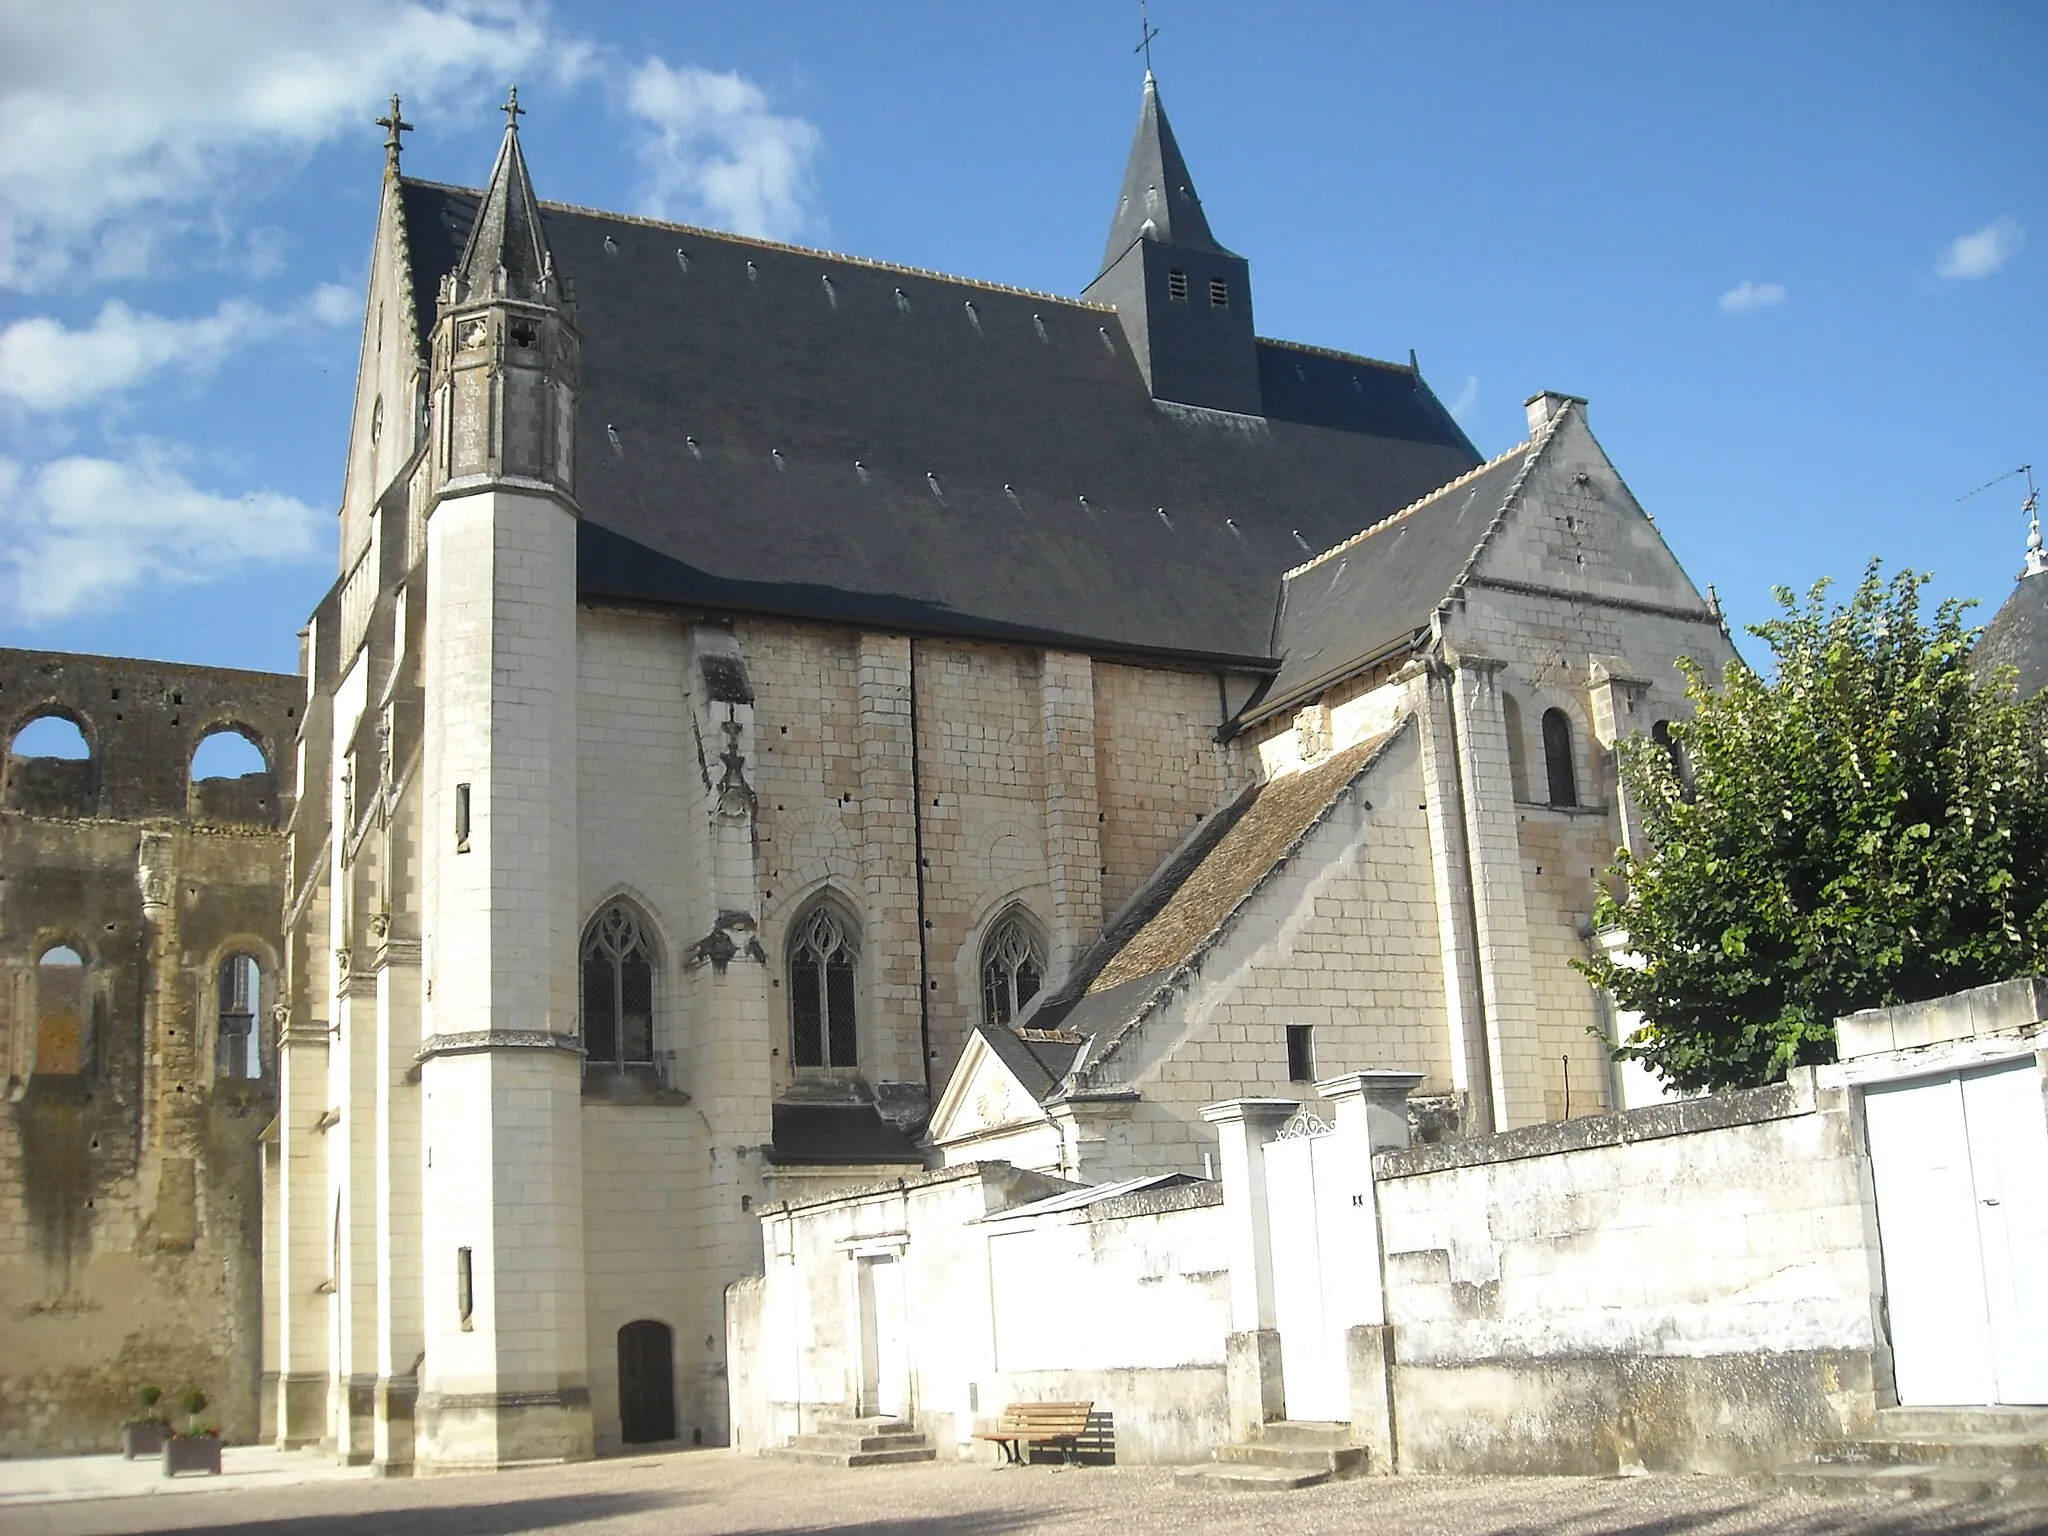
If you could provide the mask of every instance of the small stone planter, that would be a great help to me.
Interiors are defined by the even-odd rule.
[[[128,1460],[155,1458],[161,1451],[170,1433],[169,1425],[161,1423],[139,1423],[124,1426],[122,1436],[122,1455]]]
[[[174,1436],[164,1442],[162,1452],[164,1477],[174,1477],[184,1473],[201,1472],[216,1475],[221,1473],[222,1442],[216,1435]]]

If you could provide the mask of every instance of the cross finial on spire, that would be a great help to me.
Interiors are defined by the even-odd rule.
[[[508,101],[500,108],[508,117],[508,130],[516,132],[518,116],[525,115],[525,110],[518,105],[517,89],[516,84],[509,88]]]
[[[398,167],[402,146],[402,133],[413,130],[414,126],[402,118],[400,96],[395,92],[390,99],[389,115],[375,120],[375,124],[388,129],[385,144],[388,165],[394,170]]]
[[[1152,74],[1151,43],[1159,34],[1159,29],[1150,25],[1148,11],[1148,0],[1141,0],[1141,42],[1133,51],[1143,53],[1145,59],[1147,78],[1150,79]]]

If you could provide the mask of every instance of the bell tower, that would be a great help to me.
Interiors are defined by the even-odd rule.
[[[1263,414],[1247,260],[1221,246],[1211,232],[1190,175],[1160,101],[1156,80],[1147,70],[1141,111],[1100,275],[1084,291],[1083,298],[1113,305],[1154,399],[1249,415]]]
[[[585,1319],[580,1052],[576,979],[576,524],[574,456],[578,337],[521,151],[515,91],[501,148],[459,265],[443,281],[433,339],[426,565],[422,1039],[420,1044],[423,1358],[416,1414],[416,1458],[421,1471],[475,1469],[588,1457],[593,1449]]]

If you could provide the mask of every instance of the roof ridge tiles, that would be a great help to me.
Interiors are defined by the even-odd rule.
[[[1309,571],[1354,547],[1369,537],[1498,467],[1516,454],[1529,450],[1535,439],[1524,439],[1490,460],[1476,466],[1317,555],[1283,573],[1283,582]]]
[[[1506,517],[1521,493],[1533,468],[1543,455],[1563,420],[1583,403],[1568,399],[1562,408],[1548,418],[1530,440],[1530,451],[1453,583],[1436,606],[1440,612],[1459,595],[1471,579],[1481,557],[1501,528]]]
[[[1254,339],[1259,343],[1331,359],[1419,377],[1419,371],[1404,363],[1373,358],[1369,356],[1275,337],[1258,336]]]
[[[689,224],[624,213],[542,198],[538,200],[543,209],[642,227],[690,234],[760,249],[815,257],[881,271],[927,278],[984,291],[1048,301],[1095,313],[1115,313],[1114,306],[1069,296],[852,254]],[[484,190],[410,176],[402,180],[416,186],[481,198]]]

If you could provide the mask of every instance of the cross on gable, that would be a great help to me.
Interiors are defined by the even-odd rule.
[[[376,125],[387,129],[386,149],[388,158],[395,164],[402,148],[402,133],[414,130],[414,125],[404,120],[401,113],[400,98],[395,92],[390,99],[389,115],[374,120]]]

